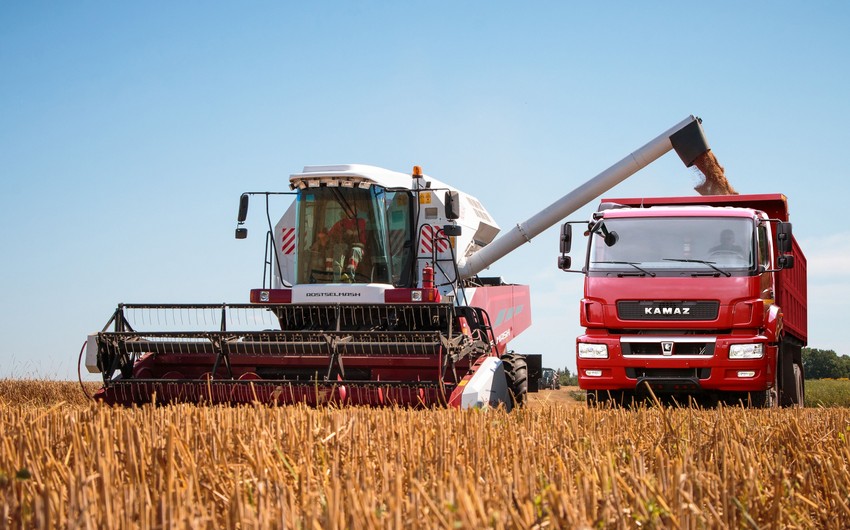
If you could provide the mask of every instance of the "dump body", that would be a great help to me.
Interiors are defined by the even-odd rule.
[[[649,387],[654,393],[736,395],[781,390],[783,379],[796,370],[802,379],[801,349],[807,342],[805,257],[793,236],[790,253],[794,258],[794,267],[779,269],[781,255],[776,240],[778,225],[789,220],[787,201],[782,194],[724,196],[604,199],[593,221],[584,270],[586,274],[580,318],[586,332],[577,339],[577,366],[580,387],[596,393],[629,392]],[[603,229],[617,234],[613,242],[602,237]]]

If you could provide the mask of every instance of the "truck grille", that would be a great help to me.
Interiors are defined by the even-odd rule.
[[[668,340],[662,339],[654,339],[651,341],[641,340],[632,342],[624,337],[621,341],[621,348],[623,356],[662,356],[666,357],[687,356],[701,356],[710,357],[714,355],[715,345],[714,341],[708,342],[704,339],[701,341],[695,341],[672,338]]]
[[[711,368],[681,369],[659,369],[637,368],[626,368],[626,376],[631,379],[645,378],[654,379],[652,378],[667,379],[691,379],[695,378],[699,380],[709,379],[711,372]]]
[[[696,320],[716,320],[719,310],[719,302],[715,301],[636,301],[619,301],[617,305],[618,317],[622,320],[648,320],[652,321],[663,320],[687,321]]]

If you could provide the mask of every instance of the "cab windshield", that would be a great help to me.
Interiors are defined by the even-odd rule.
[[[321,283],[382,283],[401,285],[407,281],[405,271],[409,269],[410,244],[411,218],[411,199],[407,191],[389,191],[377,185],[366,188],[320,187],[300,190],[298,196],[298,247],[296,272],[298,284]]]
[[[753,220],[744,218],[690,217],[618,218],[601,220],[591,234],[588,271],[646,276],[679,274],[684,273],[696,275],[740,275],[755,268],[755,247],[753,243],[754,225]]]

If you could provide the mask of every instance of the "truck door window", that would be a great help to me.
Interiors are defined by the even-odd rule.
[[[766,225],[762,223],[758,227],[758,237],[759,259],[759,264],[765,269],[771,268],[770,250],[769,243],[769,236]]]

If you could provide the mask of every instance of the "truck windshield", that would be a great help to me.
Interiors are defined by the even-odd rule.
[[[405,281],[403,277],[410,257],[410,241],[411,202],[409,193],[404,191],[389,191],[377,185],[366,189],[334,187],[308,188],[300,191],[298,195],[297,226],[297,283],[384,283],[399,285]]]
[[[598,226],[591,237],[588,270],[594,272],[615,272],[625,275],[642,275],[653,276],[666,273],[677,274],[684,272],[697,275],[727,275],[749,271],[754,267],[753,220],[746,218],[690,217],[653,217],[649,218],[616,218],[603,220],[604,231]],[[615,233],[617,237],[609,237],[606,245],[604,233]]]

